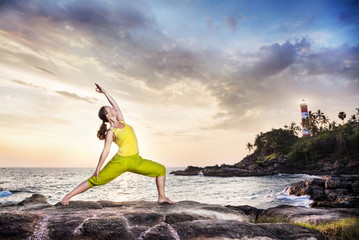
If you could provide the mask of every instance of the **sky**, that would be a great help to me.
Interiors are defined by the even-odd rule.
[[[222,1],[206,0],[103,1],[73,0],[0,0],[0,167],[96,167],[104,142],[97,139],[96,134],[101,122],[97,115],[100,107],[109,104],[104,95],[96,92],[94,83],[98,83],[118,102],[127,123],[134,127],[138,139],[141,156],[161,163],[168,167],[203,166],[238,163],[249,153],[245,144],[254,142],[256,134],[294,122],[300,125],[301,117],[299,104],[304,98],[310,111],[322,110],[332,121],[340,122],[337,114],[344,110],[349,118],[359,106],[359,1],[347,0],[270,0],[226,0]],[[117,147],[113,144],[108,160],[117,152]]]

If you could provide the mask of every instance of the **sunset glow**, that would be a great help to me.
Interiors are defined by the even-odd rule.
[[[12,1],[4,0],[0,4],[0,167],[95,167],[104,143],[95,137],[101,122],[97,115],[100,107],[109,104],[104,96],[96,92],[94,83],[98,83],[114,97],[122,110],[126,122],[133,126],[138,138],[141,155],[170,167],[193,165],[202,166],[237,162],[247,155],[246,144],[254,141],[256,134],[294,122],[300,125],[301,117],[299,105],[304,98],[310,111],[322,110],[331,120],[339,121],[337,114],[343,110],[349,117],[359,106],[359,24],[358,1],[284,1],[165,1],[90,1]],[[110,156],[118,152],[114,144]]]

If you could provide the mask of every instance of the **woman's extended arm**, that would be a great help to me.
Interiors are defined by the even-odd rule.
[[[123,116],[121,111],[115,100],[101,87],[97,84],[95,82],[96,87],[96,91],[100,93],[104,93],[106,97],[112,106],[119,114],[120,121],[121,120],[123,120]]]
[[[100,156],[98,164],[94,174],[93,175],[94,177],[95,175],[97,179],[102,166],[110,151],[112,140],[113,142],[113,134],[112,130],[108,130],[110,131],[107,131],[105,139],[104,148]]]

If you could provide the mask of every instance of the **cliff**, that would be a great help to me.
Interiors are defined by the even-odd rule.
[[[296,225],[296,222],[320,223],[334,221],[352,216],[359,216],[359,209],[312,209],[283,205],[264,210],[246,206],[225,206],[187,201],[182,201],[175,204],[159,204],[155,202],[136,201],[130,202],[92,201],[70,201],[69,206],[55,205],[50,205],[44,196],[39,194],[35,194],[19,203],[12,203],[0,204],[0,239],[131,239],[247,239],[325,239],[321,233]],[[285,219],[281,222],[273,223],[264,223],[269,219]]]

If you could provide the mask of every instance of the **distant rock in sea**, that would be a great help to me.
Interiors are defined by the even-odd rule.
[[[325,239],[320,233],[303,227],[286,222],[272,223],[263,223],[267,219],[279,217],[283,219],[297,221],[305,221],[318,223],[347,218],[349,210],[313,209],[283,205],[264,210],[248,206],[224,206],[212,204],[206,204],[190,201],[183,201],[173,204],[160,204],[156,202],[136,201],[131,202],[91,201],[70,201],[69,206],[63,206],[59,203],[53,206],[47,203],[46,198],[38,193],[19,203],[10,203],[0,204],[0,239],[127,239],[229,239]],[[355,209],[349,213],[358,217],[359,210]],[[262,223],[256,223],[259,218]]]

